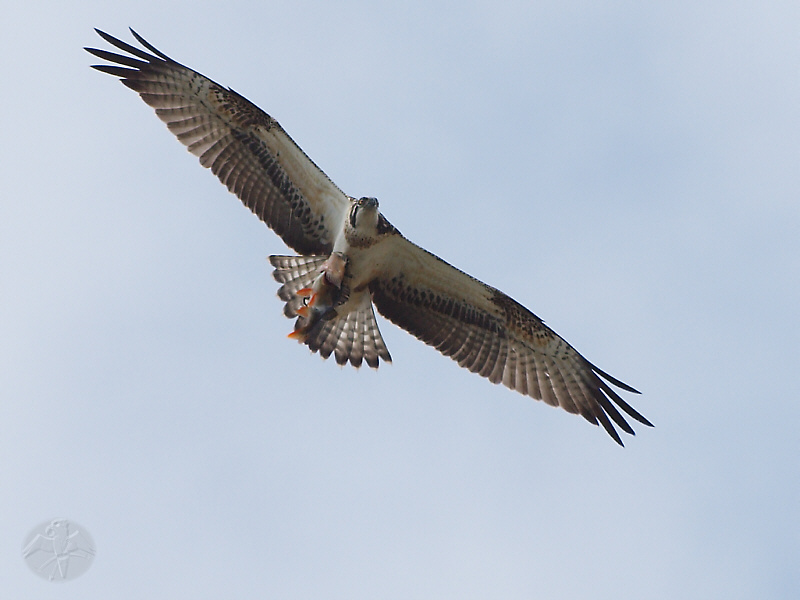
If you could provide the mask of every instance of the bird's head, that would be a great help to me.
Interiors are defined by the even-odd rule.
[[[362,197],[361,199],[352,199],[349,217],[349,224],[356,233],[360,235],[374,235],[378,224],[379,214],[378,208],[379,204],[377,199],[373,197]]]

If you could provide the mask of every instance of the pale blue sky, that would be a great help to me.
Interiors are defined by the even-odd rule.
[[[800,9],[796,2],[403,2],[388,6],[364,2],[144,2],[122,8],[103,2],[17,4],[4,10],[0,41],[4,94],[0,234],[0,593],[3,598],[266,598],[351,599],[795,598],[800,592],[800,318]],[[395,362],[377,372],[339,368],[292,342],[266,258],[287,248],[188,154],[137,96],[110,77],[91,70],[83,46],[104,47],[93,26],[129,40],[128,24],[170,56],[239,91],[274,116],[339,186],[352,195],[377,195],[385,215],[411,240],[520,300],[602,368],[643,391],[632,404],[656,424],[618,447],[599,428],[474,376],[384,320],[379,323]],[[28,530],[51,517],[68,517],[87,527],[98,547],[95,563],[82,578],[57,587],[31,575],[19,554]]]

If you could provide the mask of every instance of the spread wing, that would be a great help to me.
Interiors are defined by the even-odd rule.
[[[302,254],[329,254],[349,208],[349,199],[293,141],[275,120],[239,94],[176,62],[157,50],[132,30],[134,36],[149,53],[132,46],[97,29],[104,40],[127,54],[123,55],[98,49],[86,48],[88,52],[113,64],[93,65],[95,69],[119,77],[125,85],[137,92],[185,146],[259,217],[291,247]]]
[[[588,361],[529,310],[505,294],[471,277],[397,234],[384,242],[393,245],[387,255],[394,257],[383,272],[371,285],[374,303],[382,315],[469,370],[518,392],[582,416],[595,425],[599,423],[618,444],[622,442],[612,422],[629,434],[635,434],[618,409],[645,425],[652,426],[650,422],[625,402],[608,384],[629,392],[638,393],[635,389],[603,372]]]

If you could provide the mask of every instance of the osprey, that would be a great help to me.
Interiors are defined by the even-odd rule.
[[[612,422],[629,434],[635,434],[618,409],[644,425],[653,426],[608,385],[633,393],[639,392],[593,365],[528,309],[500,291],[481,282],[407,240],[380,212],[376,198],[354,198],[343,193],[290,138],[277,121],[239,94],[174,61],[130,30],[147,52],[96,29],[102,38],[126,55],[86,47],[89,53],[113,64],[92,65],[97,70],[116,76],[139,95],[187,148],[300,256],[270,256],[286,316],[296,319],[292,337],[327,359],[332,353],[337,363],[378,367],[380,360],[392,362],[378,327],[373,307],[382,315],[469,370],[520,393],[581,415],[596,426],[599,422],[617,443],[623,444]]]

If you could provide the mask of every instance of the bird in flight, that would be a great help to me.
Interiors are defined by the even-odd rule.
[[[406,239],[380,212],[377,198],[348,196],[297,146],[277,121],[239,94],[166,56],[131,29],[142,50],[97,29],[99,36],[124,54],[86,47],[87,51],[108,63],[92,67],[117,78],[140,95],[179,140],[299,256],[270,256],[286,317],[296,319],[290,337],[342,365],[378,367],[380,360],[392,362],[375,319],[374,307],[389,320],[473,372],[520,393],[580,415],[593,424],[600,424],[618,444],[623,445],[615,425],[630,435],[635,433],[619,410],[646,426],[653,426],[610,386],[638,395],[638,391],[594,366],[529,310],[504,293],[481,282]]]

